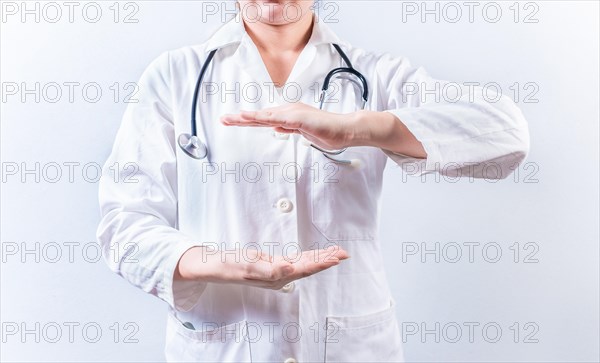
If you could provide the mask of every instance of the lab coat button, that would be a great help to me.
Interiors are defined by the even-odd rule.
[[[289,134],[285,133],[275,132],[275,130],[272,134],[274,138],[281,140],[288,140],[289,138]]]
[[[277,206],[279,210],[283,213],[288,213],[293,209],[293,205],[291,201],[290,200],[286,198],[282,198],[277,202]]]
[[[286,363],[297,363],[297,360],[293,358],[288,358],[283,362]]]
[[[295,287],[295,283],[294,282],[290,282],[286,284],[281,288],[281,291],[287,293],[293,291],[294,287]]]

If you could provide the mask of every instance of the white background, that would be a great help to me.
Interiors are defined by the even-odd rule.
[[[544,1],[516,4],[521,11],[515,24],[514,2],[497,1],[503,12],[498,22],[492,23],[495,8],[488,8],[488,21],[482,14],[483,3],[478,3],[470,23],[467,6],[458,2],[463,14],[459,22],[451,22],[456,13],[441,2],[439,23],[429,14],[423,23],[419,13],[403,19],[403,1],[348,1],[321,7],[322,15],[338,22],[329,24],[341,37],[362,48],[409,57],[413,64],[424,66],[434,77],[462,82],[497,82],[521,107],[530,123],[531,151],[519,174],[499,182],[434,180],[407,177],[390,161],[386,174],[381,224],[387,269],[402,326],[434,330],[439,323],[439,333],[406,335],[405,354],[408,361],[599,361],[598,231],[599,209],[598,99],[599,9],[596,1]],[[83,180],[82,165],[89,163],[102,164],[108,155],[125,106],[123,89],[116,103],[110,85],[136,82],[144,68],[162,51],[204,41],[221,23],[220,16],[211,16],[203,23],[203,5],[197,1],[137,1],[136,23],[123,23],[123,17],[133,9],[120,2],[119,23],[113,21],[112,1],[98,3],[104,12],[97,23],[86,22],[81,13],[84,2],[75,8],[74,21],[70,23],[65,5],[62,18],[56,24],[28,15],[25,22],[4,12],[0,25],[2,99],[1,108],[1,144],[3,171],[1,210],[2,267],[1,280],[2,360],[67,361],[161,361],[166,306],[156,298],[143,294],[109,271],[102,260],[88,263],[81,255],[94,259],[95,230],[99,219],[96,183]],[[29,95],[24,102],[5,88],[23,82],[31,89],[35,84],[79,82],[72,104],[64,85],[62,98],[55,103]],[[38,184],[34,172],[21,181],[22,172],[8,176],[10,166],[34,168],[37,161],[41,168],[54,162],[63,165],[60,181],[52,183],[56,170],[48,167]],[[86,102],[81,95],[82,85],[97,81],[103,92],[100,102]],[[8,327],[34,329],[39,322],[39,344],[34,333],[5,336]],[[76,162],[74,182],[69,182],[67,162]],[[422,248],[434,249],[439,242],[439,263],[433,254],[422,254]],[[102,335],[96,343],[87,342],[95,336],[94,327],[101,327]],[[536,89],[523,87],[530,82],[539,88],[527,103],[525,97]],[[533,23],[525,23],[525,16],[537,8]],[[470,263],[468,242],[477,243]],[[467,323],[478,324],[470,340]],[[23,247],[34,250],[38,242],[38,263],[35,252],[24,254]],[[71,343],[67,324],[76,323]],[[502,254],[496,263],[489,262],[495,255],[498,246]],[[496,335],[495,326],[502,329],[498,342],[490,342]],[[452,264],[457,245],[463,256]],[[413,245],[420,248],[414,256],[406,252]],[[69,242],[73,243],[73,262],[69,261]],[[57,245],[61,246],[58,262],[53,262]],[[518,97],[509,87],[519,82]],[[93,179],[96,168],[91,167],[87,175]],[[53,343],[58,325],[62,335]],[[458,325],[463,331],[454,344]],[[87,336],[81,332],[87,322]]]

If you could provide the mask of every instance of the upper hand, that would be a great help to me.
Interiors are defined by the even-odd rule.
[[[228,126],[246,126],[271,127],[282,133],[295,133],[300,134],[310,142],[320,147],[328,149],[340,149],[350,146],[358,131],[353,114],[338,114],[324,111],[302,103],[292,103],[286,105],[255,111],[242,111],[238,114],[226,114],[221,117],[221,122]]]

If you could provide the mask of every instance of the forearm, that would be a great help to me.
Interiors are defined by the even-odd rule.
[[[204,282],[224,282],[231,278],[232,266],[225,268],[225,261],[220,258],[222,254],[209,251],[204,247],[193,247],[186,251],[181,257],[175,270],[174,277],[175,280],[189,281],[192,280]]]
[[[352,131],[349,137],[349,146],[371,146],[380,148],[405,155],[418,158],[426,158],[427,154],[422,145],[402,122],[393,114],[389,112],[363,111],[358,111],[350,115],[352,119]]]

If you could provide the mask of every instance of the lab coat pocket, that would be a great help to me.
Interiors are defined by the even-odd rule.
[[[373,172],[374,165],[370,165],[371,152],[362,147],[352,147],[335,158],[342,160],[352,160],[358,165],[350,165],[338,163],[327,159],[320,151],[313,149],[312,153],[311,208],[312,222],[315,228],[329,241],[373,240],[376,228],[378,191]]]
[[[366,315],[342,317],[328,316],[326,321],[325,362],[403,362],[403,354],[400,333],[396,318],[394,301],[392,299],[389,307],[381,311]]]
[[[205,329],[192,330],[186,327],[175,317],[169,313],[167,324],[167,332],[165,350],[165,354],[167,362],[186,362],[190,361],[197,362],[251,362],[250,346],[250,342],[247,338],[247,320],[224,325],[220,324],[205,324]]]

